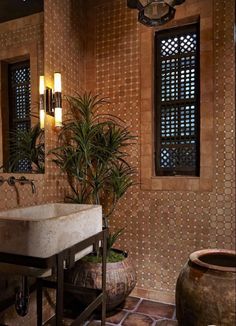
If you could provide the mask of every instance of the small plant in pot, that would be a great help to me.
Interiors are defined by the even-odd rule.
[[[129,156],[127,150],[134,142],[135,138],[121,120],[115,116],[108,114],[99,113],[100,108],[107,104],[106,100],[90,93],[86,93],[72,97],[67,97],[70,107],[70,117],[64,124],[59,136],[60,146],[51,150],[54,162],[67,176],[71,191],[71,195],[67,196],[66,200],[74,203],[83,204],[85,203],[102,205],[104,226],[109,228],[109,221],[119,200],[134,183],[133,179],[135,171],[128,162]],[[111,310],[123,302],[133,289],[136,283],[136,274],[132,264],[126,253],[112,248],[116,240],[122,233],[123,229],[109,235],[107,250],[107,277],[106,281],[107,293],[107,309]],[[67,273],[67,280],[80,287],[97,288],[101,288],[101,256],[99,252],[85,257],[76,263],[75,267]],[[91,299],[80,295],[80,300],[87,304]]]

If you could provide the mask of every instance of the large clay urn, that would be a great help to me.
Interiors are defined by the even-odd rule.
[[[231,326],[236,325],[236,294],[235,290],[236,284],[236,252],[229,250],[222,250],[208,249],[198,251],[191,254],[188,261],[182,270],[177,281],[176,292],[176,313],[179,326],[207,326],[211,325],[220,326]]]
[[[124,260],[117,262],[107,263],[106,281],[107,299],[107,311],[113,310],[116,307],[120,305],[131,292],[134,288],[136,284],[136,273],[132,263],[129,257],[125,254]],[[69,272],[67,276],[67,281],[79,287],[83,287],[95,289],[102,289],[102,264],[100,263],[89,262],[81,260],[79,260],[75,265]],[[83,295],[76,297],[79,302],[86,305],[90,304],[92,298],[87,295],[89,294]],[[122,251],[116,250],[120,252]]]

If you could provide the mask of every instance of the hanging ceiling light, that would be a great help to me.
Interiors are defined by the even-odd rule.
[[[139,10],[138,19],[139,22],[147,26],[155,27],[156,26],[162,25],[174,18],[175,12],[176,11],[174,7],[183,3],[186,0],[127,0],[127,6],[132,9],[137,9]]]

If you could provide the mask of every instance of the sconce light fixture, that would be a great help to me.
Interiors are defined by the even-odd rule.
[[[127,6],[132,9],[136,9],[139,11],[138,16],[138,21],[143,24],[150,27],[154,27],[157,26],[162,25],[173,19],[175,15],[175,11],[176,11],[174,7],[183,3],[186,0],[127,0]]]
[[[55,74],[54,72],[54,107],[55,123],[55,127],[62,127],[62,98],[61,93],[62,89],[61,82],[61,73],[56,72]]]
[[[45,87],[44,78],[44,76],[40,76],[40,85],[39,89],[40,99],[40,126],[43,130],[44,126],[44,121],[45,113],[54,117],[55,125],[55,127],[59,128],[62,127],[62,92],[61,77],[61,73],[55,71],[54,76],[54,90],[53,90],[49,87]]]
[[[39,109],[40,127],[42,129],[44,129],[45,119],[45,110],[44,103],[45,87],[44,76],[40,76],[39,83],[39,94],[40,98]]]

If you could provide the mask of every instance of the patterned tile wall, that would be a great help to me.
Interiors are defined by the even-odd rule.
[[[0,51],[9,48],[23,46],[28,43],[32,43],[33,42],[37,44],[38,50],[38,67],[39,73],[43,73],[44,63],[44,31],[43,14],[36,14],[27,17],[11,21],[12,22],[6,22],[1,24],[0,39]]]
[[[44,68],[47,86],[52,86],[53,73],[59,70],[62,74],[62,79],[63,95],[73,94],[84,87],[85,82],[84,43],[84,36],[80,31],[84,24],[83,17],[80,5],[80,1],[70,0],[45,0],[45,5],[44,18],[45,22],[44,31],[44,55],[45,57]],[[37,190],[36,194],[32,196],[30,187],[25,187],[23,192],[20,187],[20,206],[28,206],[32,204],[38,204],[46,202],[51,202],[59,200],[63,200],[65,193],[65,187],[64,180],[57,168],[52,163],[49,157],[46,157],[46,170],[44,175],[34,175],[33,177]],[[5,184],[0,189],[0,210],[12,208],[17,206],[15,191]],[[56,145],[57,141],[58,131],[53,128],[53,119],[47,115],[46,120],[45,136],[46,152],[51,148]],[[28,29],[24,29],[24,35],[18,31],[12,32],[12,40],[18,44],[24,40],[30,40],[32,35],[35,35],[34,28],[29,27]],[[63,101],[63,113],[65,119],[67,110],[66,101]],[[6,42],[0,34],[0,45],[5,46]],[[8,177],[8,173],[3,176]],[[43,29],[41,25],[41,34]],[[27,30],[30,31],[27,35]]]
[[[209,58],[215,61],[215,125],[216,147],[214,189],[210,192],[168,191],[142,191],[138,185],[130,190],[121,202],[113,217],[111,224],[113,228],[121,228],[125,226],[125,232],[118,245],[130,252],[138,272],[138,282],[135,294],[165,301],[173,302],[176,280],[180,270],[190,253],[201,248],[235,248],[235,242],[234,169],[234,98],[235,81],[234,77],[234,47],[233,40],[234,0],[228,1],[214,1],[215,58]],[[94,5],[94,15],[95,29],[90,33],[95,34],[95,83],[88,82],[89,87],[94,87],[96,92],[109,97],[112,102],[108,110],[123,119],[130,128],[138,137],[138,143],[131,153],[131,161],[137,169],[139,179],[140,175],[140,118],[142,114],[140,104],[140,46],[146,47],[140,43],[140,26],[137,22],[137,11],[126,9],[126,0],[99,0]],[[205,5],[204,1],[186,0],[182,13],[182,18],[187,17],[191,11]],[[213,5],[210,1],[209,8]],[[92,63],[91,57],[88,62]]]
[[[85,50],[84,52],[85,43],[83,34],[80,30],[84,30],[83,6],[81,0],[46,0],[44,4],[45,22],[45,71],[46,85],[53,87],[53,75],[56,70],[62,73],[62,91],[64,96],[63,101],[63,119],[67,119],[67,103],[65,99],[65,95],[71,95],[84,88],[85,82]],[[46,172],[47,176],[46,185],[48,189],[45,194],[45,200],[55,201],[55,197],[63,200],[68,190],[66,184],[65,179],[58,170],[58,168],[53,164],[48,156],[46,159]],[[48,127],[46,131],[46,152],[57,145],[58,130],[53,129],[53,122],[51,118],[47,116]]]
[[[62,85],[63,95],[74,94],[74,92],[83,89],[85,82],[85,53],[84,49],[85,45],[84,35],[80,32],[84,29],[84,18],[83,11],[80,0],[44,0],[44,58],[45,56],[44,68],[47,86],[52,86],[53,74],[56,70],[62,72]],[[32,196],[30,187],[19,188],[20,206],[27,206],[50,202],[54,202],[63,201],[66,193],[68,191],[65,179],[60,172],[51,161],[49,157],[46,157],[46,169],[44,175],[30,175],[35,182],[37,193]],[[34,294],[31,298],[30,312],[28,316],[24,318],[18,318],[13,308],[6,311],[0,316],[0,322],[12,326],[27,325],[32,326],[36,325],[35,316]],[[15,190],[4,184],[0,189],[0,210],[12,208],[17,206]],[[47,115],[46,120],[45,134],[46,152],[57,144],[58,131],[53,128],[53,119]],[[6,281],[1,277],[0,287],[2,285],[12,284],[10,280]],[[66,118],[66,101],[63,100],[63,110],[64,118]],[[48,318],[50,310],[47,304],[44,309]],[[8,177],[8,173],[3,176]],[[12,291],[8,289],[3,291]]]
[[[215,35],[215,81],[216,135],[216,175],[215,192],[210,196],[211,214],[210,218],[211,228],[211,246],[219,246],[219,244],[223,247],[229,248],[235,246],[235,191],[235,53],[234,32],[233,27],[235,23],[235,3],[233,0],[229,1],[225,0],[215,0],[215,19],[214,23]]]
[[[234,100],[234,49],[233,38],[234,0],[214,0],[215,32],[215,102],[216,156],[215,164],[216,170],[215,186],[212,192],[196,193],[192,192],[154,191],[141,191],[139,186],[135,186],[124,198],[118,208],[112,221],[112,228],[127,227],[119,245],[129,251],[137,268],[139,280],[136,293],[147,297],[172,302],[173,298],[176,278],[189,253],[197,249],[209,247],[234,248],[234,165]],[[139,56],[140,50],[139,37],[140,27],[136,20],[136,12],[126,9],[126,0],[88,1],[89,6],[94,4],[94,16],[89,12],[89,27],[94,26],[97,32],[89,36],[85,18],[84,1],[68,0],[45,0],[45,72],[48,84],[52,83],[53,72],[59,69],[62,73],[63,91],[67,95],[83,89],[86,81],[89,89],[93,89],[105,96],[109,96],[113,103],[108,109],[123,119],[140,139],[140,77]],[[36,196],[32,196],[30,188],[24,188],[24,192],[20,191],[20,205],[24,206],[46,202],[63,200],[66,190],[65,181],[57,169],[47,158],[45,175],[34,175],[38,192]],[[14,190],[5,186],[0,191],[0,209],[8,209],[16,206],[16,198]],[[46,142],[47,150],[56,144],[57,133],[53,128],[53,121],[48,117],[46,123]],[[131,160],[139,172],[140,156],[140,142],[131,152]],[[196,6],[198,1],[194,0],[186,0],[186,5]],[[16,320],[8,325],[25,325]],[[95,48],[91,49],[91,40],[95,41]],[[9,321],[6,316],[3,322]]]

